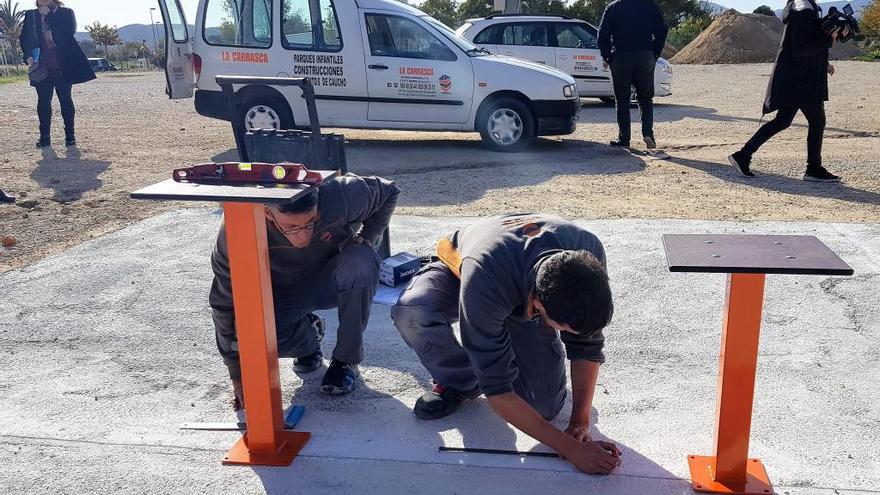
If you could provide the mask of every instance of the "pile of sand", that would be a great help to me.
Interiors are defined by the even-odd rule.
[[[672,58],[672,63],[685,64],[729,64],[774,62],[777,53],[784,26],[778,17],[759,14],[742,14],[733,9],[729,9],[715,18],[711,25]],[[861,54],[863,50],[851,43],[841,43],[834,46],[831,51],[831,58],[839,60],[852,58]]]

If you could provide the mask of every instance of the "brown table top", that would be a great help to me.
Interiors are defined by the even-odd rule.
[[[853,275],[853,269],[815,236],[803,235],[737,235],[715,234],[664,234],[662,238],[670,272],[743,273],[829,275]]]

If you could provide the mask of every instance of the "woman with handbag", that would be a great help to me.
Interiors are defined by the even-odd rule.
[[[788,0],[782,15],[782,21],[785,26],[777,58],[767,91],[763,108],[763,115],[776,111],[776,116],[760,128],[741,150],[729,156],[727,160],[745,176],[754,177],[750,167],[753,154],[773,136],[789,127],[798,111],[804,114],[808,122],[807,150],[808,156],[803,180],[819,182],[837,182],[841,179],[823,167],[821,152],[826,120],[824,102],[829,99],[828,76],[834,74],[834,67],[829,62],[829,50],[835,40],[849,35],[848,28],[830,33],[824,32],[821,26],[820,8],[814,0]]]
[[[65,129],[65,145],[70,146],[76,145],[74,121],[75,117],[75,109],[72,98],[72,85],[89,81],[96,77],[85,55],[74,37],[76,30],[76,21],[74,13],[71,9],[63,7],[63,2],[56,0],[36,0],[36,9],[26,11],[20,40],[24,55],[30,68],[29,73],[31,84],[36,89],[38,97],[37,107],[40,136],[36,146],[40,148],[51,145],[50,134],[52,111],[52,97],[53,91],[58,96]]]

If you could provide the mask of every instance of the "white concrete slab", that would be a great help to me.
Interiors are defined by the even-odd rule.
[[[756,223],[624,220],[580,222],[605,240],[617,307],[614,321],[607,331],[607,363],[603,368],[594,410],[595,433],[618,442],[624,449],[624,465],[611,476],[583,476],[562,460],[437,452],[440,445],[529,450],[547,450],[494,416],[483,399],[473,402],[451,417],[434,422],[416,421],[410,409],[430,379],[390,322],[387,306],[376,305],[367,333],[367,357],[362,369],[366,384],[350,397],[326,398],[317,393],[321,372],[299,379],[282,359],[283,400],[307,406],[300,428],[313,433],[313,439],[290,468],[221,467],[218,461],[239,436],[235,433],[178,431],[179,423],[195,421],[233,421],[225,368],[216,352],[206,297],[211,278],[209,256],[219,220],[218,209],[174,211],[81,245],[29,267],[0,275],[0,476],[0,493],[538,493],[689,494],[687,454],[711,454],[724,275],[672,274],[667,271],[659,235],[676,232],[814,234],[856,268],[855,277],[770,276],[768,280],[750,453],[764,461],[778,494],[880,493],[880,322],[877,305],[880,300],[880,225]],[[470,220],[450,218],[395,217],[393,251],[429,252],[438,235]],[[329,326],[325,352],[334,344],[335,315],[325,311]],[[569,407],[556,421],[565,425]]]

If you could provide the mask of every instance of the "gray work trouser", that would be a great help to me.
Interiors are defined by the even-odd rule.
[[[631,135],[630,100],[632,92],[631,88],[635,87],[641,115],[642,135],[653,137],[653,103],[656,59],[652,51],[640,51],[619,53],[615,54],[610,64],[616,103],[617,118],[619,129],[619,140],[628,143]]]
[[[363,244],[355,244],[347,247],[307,281],[299,286],[274,291],[274,309],[278,351],[279,357],[306,357],[320,349],[314,329],[306,315],[316,310],[338,308],[339,325],[337,335],[337,342],[332,357],[345,363],[356,364],[363,360],[363,333],[367,325],[378,281],[379,257],[372,248]],[[215,310],[214,315],[217,345],[232,379],[240,379],[241,373],[237,338],[231,312]]]
[[[414,279],[403,293],[391,312],[395,325],[406,343],[413,349],[436,383],[459,390],[469,390],[479,384],[467,353],[455,336],[451,325],[459,320],[460,281],[442,262],[435,262],[425,267]],[[513,385],[514,391],[534,408],[546,420],[555,417],[562,408],[567,393],[564,352],[562,343],[557,332],[538,321],[519,321],[509,318],[503,324],[509,336],[519,374]]]

